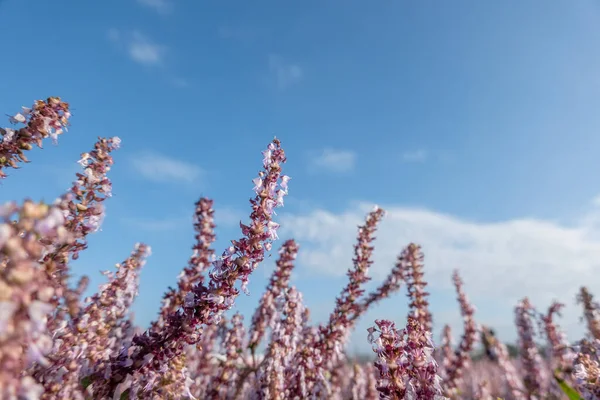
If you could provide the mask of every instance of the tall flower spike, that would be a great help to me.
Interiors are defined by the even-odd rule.
[[[245,337],[246,333],[243,324],[243,318],[241,314],[237,313],[232,317],[231,324],[226,333],[223,344],[223,360],[216,373],[210,383],[206,394],[203,398],[216,400],[225,399],[230,399],[235,391],[235,387],[232,383],[236,381],[240,365],[242,364],[241,354],[245,344]]]
[[[533,322],[533,316],[532,314],[534,310],[528,299],[524,298],[515,308],[515,320],[518,332],[520,352],[520,356],[523,367],[525,388],[530,399],[534,396],[539,399],[545,389],[543,386],[544,381],[543,377],[542,362],[535,340],[535,328]]]
[[[429,293],[425,291],[427,283],[424,279],[423,264],[424,257],[420,246],[410,243],[401,256],[400,262],[403,266],[409,300],[410,298],[409,311],[409,315],[414,316],[421,325],[426,331],[431,332],[432,328],[432,317],[429,308],[429,303],[427,299]]]
[[[441,376],[446,379],[449,371],[454,361],[454,352],[452,346],[452,334],[450,325],[445,325],[443,329],[441,345],[439,348],[439,357],[442,361]]]
[[[560,310],[565,306],[562,304],[554,301],[546,314],[541,316],[542,326],[545,332],[548,343],[548,357],[553,371],[559,370],[565,379],[569,380],[570,372],[571,374],[575,355],[571,349],[565,334],[555,321],[555,316],[560,316]]]
[[[193,253],[189,260],[188,265],[179,275],[177,290],[171,287],[163,298],[158,320],[151,323],[151,332],[158,332],[163,328],[170,315],[176,313],[184,304],[186,298],[195,285],[204,282],[204,274],[214,261],[214,251],[211,247],[216,237],[214,233],[215,226],[214,219],[213,201],[202,197],[196,204],[194,219],[194,226],[196,243],[193,247]],[[177,397],[181,397],[188,393],[191,380],[188,376],[185,364],[186,359],[185,354],[181,354],[169,361],[167,368],[167,373],[155,390],[158,396],[170,395]]]
[[[358,229],[357,243],[354,248],[354,268],[347,271],[349,282],[340,295],[336,298],[336,307],[330,315],[328,323],[318,327],[318,336],[312,336],[317,333],[306,330],[304,340],[306,349],[297,353],[292,364],[297,365],[300,370],[298,374],[292,374],[289,380],[289,391],[297,396],[332,396],[329,386],[324,374],[337,365],[343,357],[343,348],[354,323],[353,315],[359,312],[357,299],[364,293],[363,284],[369,280],[368,270],[372,262],[371,258],[373,249],[371,245],[378,224],[385,214],[384,210],[376,206],[367,216],[365,224]]]
[[[263,399],[282,400],[287,398],[286,391],[285,368],[293,367],[289,362],[296,353],[298,344],[301,338],[302,328],[302,315],[303,311],[302,296],[294,287],[290,287],[279,295],[277,299],[277,309],[280,310],[281,316],[274,326],[271,336],[271,340],[266,353],[264,361],[258,371],[258,386],[255,395],[255,399]]]
[[[457,350],[447,371],[445,382],[446,395],[452,398],[457,398],[462,379],[463,371],[469,366],[470,358],[470,352],[472,351],[477,340],[478,332],[477,326],[473,317],[475,310],[469,301],[463,289],[463,282],[459,276],[458,271],[454,271],[453,276],[453,280],[457,293],[464,325],[464,332]]]
[[[300,340],[297,346],[297,351],[289,365],[285,368],[286,397],[292,399],[300,399],[311,398],[311,393],[316,385],[323,378],[323,368],[319,367],[321,365],[322,359],[319,349],[316,347],[319,337],[318,328],[308,325],[308,309],[305,308],[303,314],[303,325]]]
[[[45,101],[37,100],[31,109],[22,106],[22,111],[11,117],[10,122],[14,124],[25,124],[25,126],[16,130],[11,128],[0,128],[0,133],[2,136],[0,143],[0,179],[5,178],[7,174],[3,171],[8,167],[17,169],[17,162],[28,162],[24,152],[32,149],[32,143],[42,148],[42,140],[50,136],[56,143],[58,135],[62,134],[66,129],[71,115],[69,111],[69,104],[63,101],[58,97],[50,97]]]
[[[250,331],[250,338],[248,346],[253,354],[260,343],[265,333],[267,326],[271,326],[276,316],[276,311],[275,302],[279,295],[288,287],[292,270],[294,266],[293,262],[296,258],[298,250],[298,246],[294,240],[288,240],[283,245],[279,252],[280,256],[276,263],[276,267],[271,277],[268,285],[253,316]]]
[[[250,200],[252,210],[250,225],[240,224],[244,237],[236,241],[232,241],[232,246],[225,251],[209,274],[210,278],[208,285],[198,284],[184,306],[182,312],[170,315],[164,329],[158,334],[147,332],[143,335],[134,337],[131,347],[122,351],[103,372],[95,375],[89,389],[95,397],[112,396],[117,387],[125,385],[127,380],[132,382],[131,391],[137,393],[141,388],[144,392],[152,387],[169,361],[184,351],[183,343],[196,344],[203,333],[202,325],[218,323],[223,312],[232,308],[239,291],[235,286],[236,281],[240,281],[244,290],[250,275],[264,259],[265,251],[269,250],[276,235],[277,224],[272,221],[273,209],[277,204],[276,199],[283,196],[282,191],[287,190],[281,183],[278,190],[278,181],[287,182],[281,174],[281,164],[286,161],[285,154],[278,139],[274,139],[265,152],[263,163],[265,170],[259,173],[260,183],[255,185],[256,197]],[[105,373],[111,377],[108,381],[104,377]]]
[[[163,327],[165,322],[170,315],[178,311],[184,304],[186,296],[190,293],[194,286],[204,282],[204,275],[214,261],[214,251],[211,247],[216,238],[214,231],[215,228],[214,219],[213,201],[207,198],[201,198],[196,204],[196,208],[194,218],[194,226],[196,243],[193,247],[193,254],[190,258],[187,266],[181,273],[178,280],[178,289],[171,288],[164,296],[161,309],[158,320],[152,323],[152,331],[158,331]]]
[[[495,337],[493,330],[485,326],[481,326],[481,335],[484,348],[489,359],[494,362],[497,362],[502,372],[503,377],[513,398],[516,400],[524,400],[528,397],[525,396],[525,391],[522,380],[520,379],[516,369],[510,358],[506,345],[505,345]]]
[[[317,346],[320,350],[324,368],[329,368],[333,366],[341,355],[344,346],[354,322],[352,316],[359,310],[357,300],[364,292],[363,285],[370,280],[368,276],[368,271],[372,263],[372,258],[374,235],[378,224],[386,212],[382,209],[376,206],[368,215],[364,225],[359,227],[357,241],[354,251],[354,268],[347,270],[348,283],[336,300],[336,306],[330,315],[328,323],[320,328],[321,333],[319,342]]]
[[[56,244],[49,238],[43,237],[41,241],[47,248],[47,252],[44,256],[42,262],[55,287],[56,296],[51,303],[58,308],[50,320],[50,328],[55,329],[65,320],[67,312],[73,318],[80,312],[80,288],[72,289],[68,288],[69,270],[68,263],[70,259],[76,260],[81,250],[87,248],[87,235],[98,230],[104,214],[103,202],[110,196],[111,183],[107,176],[113,161],[110,153],[120,146],[120,138],[112,138],[98,138],[93,150],[82,157],[85,162],[81,163],[84,168],[83,173],[77,173],[77,179],[73,184],[70,190],[55,203],[62,211],[65,218],[65,228],[74,235],[75,241],[65,245]],[[59,304],[60,299],[64,297],[64,304]]]

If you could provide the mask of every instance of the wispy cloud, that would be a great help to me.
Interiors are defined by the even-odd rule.
[[[414,163],[421,162],[427,161],[426,160],[428,156],[428,152],[424,149],[420,149],[415,151],[406,152],[402,154],[402,160],[405,162],[410,162]]]
[[[152,41],[145,35],[139,31],[135,30],[131,32],[123,32],[117,29],[113,28],[108,31],[108,38],[124,50],[133,61],[145,65],[158,65],[162,62],[167,50],[166,46],[158,44]]]
[[[128,45],[129,55],[133,60],[146,65],[152,65],[159,64],[162,60],[166,49],[165,47],[152,42],[145,36],[137,31],[133,31],[132,38]]]
[[[173,5],[169,0],[137,0],[137,2],[143,6],[150,8],[154,10],[160,14],[165,14],[169,13],[172,9]]]
[[[314,171],[318,170],[320,171],[324,169],[331,172],[339,173],[348,172],[354,169],[356,161],[356,155],[353,151],[328,148],[319,151],[315,151],[310,154],[310,169]]]
[[[133,168],[145,179],[157,182],[173,182],[190,183],[198,181],[204,175],[204,171],[196,165],[154,152],[147,151],[139,153],[130,160]]]
[[[288,63],[280,56],[276,55],[270,55],[268,63],[269,70],[273,78],[278,89],[283,90],[298,83],[302,80],[304,74],[302,69],[298,64]]]

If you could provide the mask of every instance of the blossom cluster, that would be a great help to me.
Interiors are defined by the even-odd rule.
[[[275,210],[283,205],[291,178],[282,171],[287,160],[281,141],[275,137],[262,153],[260,170],[254,180],[248,222],[240,224],[240,235],[217,257],[214,249],[216,225],[213,200],[202,196],[194,207],[192,256],[179,274],[176,287],[167,289],[155,319],[147,329],[137,326],[130,310],[138,294],[140,274],[151,252],[149,246],[138,242],[115,268],[104,273],[106,282],[93,294],[84,298],[88,277],[72,282],[72,264],[88,246],[88,236],[99,232],[112,191],[109,175],[120,138],[98,138],[92,150],[81,154],[80,169],[70,187],[52,205],[28,200],[0,205],[0,399],[14,400],[173,399],[295,399],[371,400],[376,399],[494,399],[600,399],[600,306],[585,286],[578,295],[587,327],[587,337],[571,343],[556,320],[563,305],[554,301],[543,314],[525,297],[514,308],[518,352],[514,356],[489,327],[476,322],[476,312],[458,270],[452,276],[463,324],[459,343],[454,345],[450,325],[444,326],[439,348],[433,343],[433,317],[429,306],[424,251],[414,242],[400,249],[388,276],[370,292],[367,287],[374,258],[377,226],[386,218],[384,210],[375,206],[358,229],[352,262],[348,261],[346,281],[328,318],[320,323],[312,319],[302,293],[294,286],[292,276],[302,246],[290,237],[277,247],[279,236]],[[53,96],[11,117],[10,122],[24,127],[0,129],[0,178],[7,178],[5,169],[28,161],[23,152],[66,131],[70,114],[68,104]],[[372,360],[357,360],[348,352],[347,343],[358,322],[377,304],[405,288],[409,315],[377,319],[369,330],[357,333],[373,347]],[[257,296],[258,306],[248,322],[235,306],[253,274],[276,249],[279,255],[263,295]]]

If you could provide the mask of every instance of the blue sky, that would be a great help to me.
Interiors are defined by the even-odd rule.
[[[377,260],[372,273],[375,282],[382,280],[401,248],[412,239],[424,245],[437,329],[444,323],[461,326],[450,282],[451,269],[460,268],[478,309],[478,320],[494,324],[505,339],[515,338],[511,312],[517,298],[527,295],[543,310],[554,297],[572,304],[575,291],[584,282],[600,295],[600,279],[595,272],[600,259],[600,210],[597,203],[600,135],[600,6],[594,1],[467,2],[347,1],[229,1],[119,0],[62,4],[55,2],[0,0],[1,44],[8,56],[2,64],[0,111],[9,115],[38,99],[57,94],[73,105],[72,127],[56,147],[47,142],[45,151],[32,151],[30,163],[2,183],[2,200],[30,198],[52,200],[68,188],[78,167],[79,154],[91,148],[97,136],[120,136],[123,142],[110,175],[114,183],[114,197],[109,200],[103,230],[90,238],[90,248],[72,268],[91,277],[93,291],[104,278],[98,273],[125,259],[137,241],[150,243],[154,252],[142,273],[140,295],[135,307],[138,322],[145,325],[154,317],[166,286],[172,285],[191,252],[193,204],[201,194],[215,199],[219,253],[239,232],[236,222],[248,216],[252,182],[261,164],[260,152],[276,134],[288,154],[287,173],[292,176],[289,199],[280,214],[282,238],[297,237],[302,249],[294,279],[317,321],[325,319],[345,281],[343,274],[350,265],[355,228],[373,202],[391,210],[376,243]],[[365,331],[375,318],[405,319],[404,291],[365,316],[352,340],[351,349],[368,350]],[[238,309],[247,314],[253,310],[272,265],[270,260],[252,278],[250,297],[240,296]],[[564,324],[570,334],[579,334],[578,309],[570,306]]]

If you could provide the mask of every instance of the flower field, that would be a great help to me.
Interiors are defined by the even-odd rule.
[[[525,297],[514,307],[514,321],[518,336],[518,355],[512,358],[506,345],[496,339],[492,328],[480,325],[458,270],[452,277],[464,325],[457,346],[447,325],[441,338],[432,338],[433,317],[429,309],[426,267],[420,245],[408,242],[387,277],[375,291],[366,292],[378,224],[385,216],[385,210],[375,207],[358,229],[353,260],[327,322],[315,324],[291,278],[299,246],[293,239],[279,240],[276,209],[282,206],[294,180],[285,174],[286,156],[282,142],[275,138],[257,158],[258,175],[254,177],[248,225],[240,223],[240,234],[227,249],[214,249],[216,223],[212,199],[202,197],[195,203],[192,254],[178,277],[178,284],[164,294],[161,307],[147,331],[135,326],[129,310],[137,295],[139,276],[151,249],[147,244],[132,244],[132,252],[115,270],[106,272],[106,281],[93,296],[82,297],[88,282],[87,277],[72,285],[70,265],[87,248],[87,238],[101,227],[105,201],[111,197],[110,171],[120,138],[100,138],[79,160],[81,168],[69,190],[51,205],[28,200],[1,205],[0,215],[0,399],[355,399],[600,399],[600,306],[584,286],[577,297],[588,329],[584,338],[566,338],[560,327],[561,304],[555,303],[547,310],[540,310]],[[8,172],[29,162],[25,153],[49,138],[55,141],[68,129],[70,115],[69,104],[54,96],[10,117],[11,127],[0,129],[0,179],[11,179]],[[363,337],[372,344],[374,362],[357,361],[344,349],[357,321],[376,303],[401,291],[407,294],[394,300],[409,302],[409,314],[375,321]],[[278,253],[276,267],[248,326],[240,313],[229,314],[249,280],[270,252]],[[474,357],[476,345],[484,348],[482,357]]]

